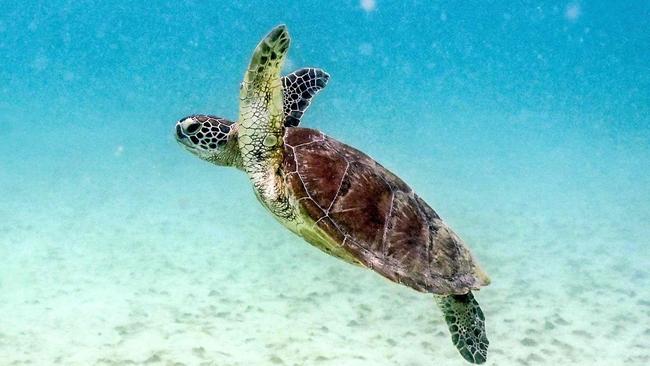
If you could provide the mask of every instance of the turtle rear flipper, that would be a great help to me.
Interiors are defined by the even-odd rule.
[[[489,342],[486,335],[485,328],[485,321],[484,314],[470,291],[469,293],[462,295],[436,296],[436,301],[443,312],[451,333],[452,341],[460,353],[468,362],[476,364],[481,364],[486,361]]]

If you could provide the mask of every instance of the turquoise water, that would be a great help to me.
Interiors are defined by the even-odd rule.
[[[333,76],[304,118],[302,123],[361,149],[406,180],[467,241],[493,281],[476,295],[487,317],[490,365],[646,365],[650,363],[650,75],[648,71],[650,7],[646,1],[606,2],[418,2],[364,1],[227,4],[216,2],[151,2],[147,5],[90,1],[25,2],[1,0],[0,11],[0,365],[464,365],[450,341],[442,317],[429,296],[392,284],[376,275],[325,256],[277,224],[256,202],[247,177],[239,171],[212,166],[185,153],[173,139],[172,130],[177,119],[192,113],[208,113],[236,120],[239,84],[255,43],[275,25],[287,23],[293,38],[286,72],[305,66],[321,66]]]

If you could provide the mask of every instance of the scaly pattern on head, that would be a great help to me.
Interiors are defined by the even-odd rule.
[[[192,115],[179,120],[176,126],[177,139],[194,148],[203,150],[216,149],[219,145],[224,145],[227,141],[233,122],[215,116],[201,115]]]
[[[241,167],[241,160],[236,139],[236,124],[231,121],[218,117],[206,115],[193,115],[180,119],[176,125],[176,139],[185,149],[204,160],[209,161],[218,165],[224,165]]]

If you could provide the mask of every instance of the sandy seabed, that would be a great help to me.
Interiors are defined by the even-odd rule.
[[[431,297],[389,282],[367,270],[360,269],[324,255],[283,229],[257,204],[249,190],[229,191],[227,184],[245,184],[245,177],[230,174],[222,187],[209,187],[207,195],[194,193],[204,185],[201,175],[191,182],[161,180],[157,184],[144,186],[127,181],[108,190],[95,175],[79,176],[45,187],[33,182],[30,187],[8,187],[15,191],[0,210],[0,365],[405,365],[465,365],[451,343],[443,320]],[[470,243],[494,282],[476,295],[486,315],[490,348],[487,365],[646,365],[650,363],[650,306],[647,249],[634,240],[625,240],[604,217],[602,222],[580,222],[569,218],[526,215],[525,208],[510,207],[495,227],[491,216],[469,213],[459,232]],[[184,183],[188,191],[178,192]]]

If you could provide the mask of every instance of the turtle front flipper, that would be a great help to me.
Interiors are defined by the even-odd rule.
[[[286,26],[280,25],[272,30],[257,46],[244,77],[240,93],[240,112],[238,136],[238,141],[244,169],[248,174],[252,181],[260,198],[265,202],[277,200],[281,193],[278,181],[277,172],[283,157],[282,138],[284,131],[284,120],[282,83],[280,77],[281,68],[290,43],[290,38]]]
[[[436,302],[444,313],[445,319],[451,333],[452,341],[460,353],[468,362],[476,364],[481,364],[486,361],[489,342],[486,335],[485,326],[485,317],[478,303],[474,298],[471,292],[463,295],[435,296]]]
[[[322,69],[314,68],[303,68],[282,77],[283,93],[284,127],[297,127],[300,123],[301,118],[309,106],[313,97],[327,85],[330,75]]]

